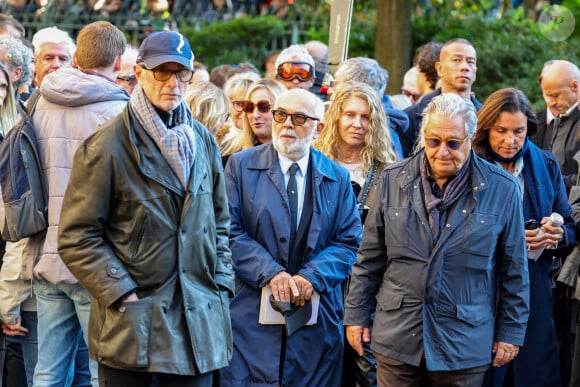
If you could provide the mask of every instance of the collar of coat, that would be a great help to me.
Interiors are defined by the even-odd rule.
[[[277,151],[271,143],[255,147],[255,152],[249,159],[246,166],[248,169],[263,170],[267,170],[280,169]],[[318,183],[322,177],[333,181],[337,180],[336,172],[333,169],[330,163],[330,160],[320,152],[311,147],[310,152],[309,168],[313,168],[315,180]]]

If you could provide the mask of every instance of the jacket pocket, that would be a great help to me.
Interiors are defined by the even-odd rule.
[[[465,226],[463,234],[463,239],[461,243],[465,252],[478,255],[489,256],[495,250],[497,240],[496,236],[498,232],[496,229],[497,221],[497,215],[478,213],[477,212],[470,215]]]
[[[402,294],[396,293],[388,293],[384,292],[376,299],[382,311],[391,311],[400,309],[402,305],[404,297]]]
[[[387,216],[385,222],[385,235],[386,242],[389,247],[396,246],[400,246],[405,247],[409,246],[409,240],[411,236],[407,231],[412,228],[416,222],[414,218],[414,212],[409,207],[389,207],[387,210]]]
[[[483,322],[487,321],[493,317],[493,313],[489,309],[480,305],[456,304],[457,311],[456,315],[458,319],[467,323],[473,326],[478,326]]]
[[[144,368],[149,366],[148,353],[153,300],[150,296],[135,302],[124,303],[119,306],[107,308],[105,309],[103,325],[100,334],[98,360],[108,365],[133,368]]]

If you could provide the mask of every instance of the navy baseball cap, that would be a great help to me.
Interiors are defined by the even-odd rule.
[[[138,56],[136,62],[139,63],[144,63],[147,68],[152,69],[162,64],[169,62],[175,62],[185,66],[188,70],[193,70],[193,66],[194,56],[187,38],[175,31],[163,30],[165,31],[154,32],[148,35],[144,40],[139,48]]]

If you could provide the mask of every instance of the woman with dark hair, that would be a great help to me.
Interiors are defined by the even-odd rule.
[[[490,95],[478,114],[478,128],[472,141],[473,148],[478,155],[500,166],[519,181],[523,195],[523,211],[526,222],[526,242],[528,250],[528,264],[530,280],[530,312],[524,344],[513,361],[505,366],[489,369],[486,385],[501,386],[505,383],[511,386],[561,386],[557,340],[552,314],[552,284],[551,273],[553,257],[567,257],[574,245],[574,223],[563,180],[556,158],[552,153],[538,148],[527,138],[537,130],[535,114],[529,102],[521,91],[511,88],[498,90]],[[556,225],[554,213],[561,214],[562,225]]]

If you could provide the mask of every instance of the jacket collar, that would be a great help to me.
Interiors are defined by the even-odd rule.
[[[419,184],[415,181],[420,178],[420,163],[424,155],[424,149],[421,150],[409,158],[402,161],[403,165],[398,173],[396,178],[401,188],[407,192],[412,184]],[[487,189],[488,185],[488,180],[485,174],[482,170],[482,164],[484,161],[471,149],[469,159],[470,177],[472,188],[472,195],[475,196],[479,193]]]
[[[180,181],[158,149],[153,140],[145,131],[134,114],[129,104],[123,114],[123,120],[128,130],[135,157],[141,172],[146,176],[171,190],[181,196],[185,196],[185,191]],[[195,166],[194,161],[194,173],[196,173]]]
[[[247,169],[268,170],[272,171],[276,170],[280,170],[277,152],[273,145],[269,144],[259,145],[247,164]],[[338,178],[328,162],[324,160],[326,158],[319,151],[311,147],[310,150],[310,162],[309,167],[313,168],[315,180],[318,183],[324,178],[335,181]]]

